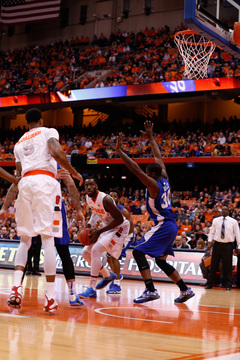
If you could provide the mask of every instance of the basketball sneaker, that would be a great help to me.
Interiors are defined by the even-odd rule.
[[[106,291],[107,294],[121,294],[121,287],[118,285],[112,282],[109,287],[109,290]]]
[[[135,303],[142,303],[155,300],[160,298],[160,296],[157,290],[155,288],[155,291],[153,292],[150,291],[146,288],[142,295],[132,301]]]
[[[186,302],[186,301],[196,295],[195,294],[191,289],[192,288],[189,288],[185,291],[180,291],[180,293],[179,297],[174,300],[175,303],[182,303]]]
[[[96,291],[91,287],[87,288],[83,293],[81,293],[77,295],[81,298],[96,298]]]
[[[105,287],[111,282],[117,278],[117,275],[115,273],[111,272],[110,271],[110,276],[108,277],[103,278],[98,284],[97,283],[96,289],[101,289]]]
[[[85,304],[80,300],[80,299],[78,295],[71,295],[71,298],[69,298],[69,302],[71,306],[80,306]],[[74,298],[73,299],[73,300],[70,299]]]
[[[43,308],[45,312],[49,312],[51,313],[57,310],[58,308],[58,303],[57,303],[55,298],[53,298],[49,299],[45,293],[45,301],[44,308]]]
[[[14,286],[12,287],[12,291],[10,295],[8,300],[7,301],[8,306],[14,307],[17,308],[21,308],[22,294],[22,287],[21,285],[19,286]]]

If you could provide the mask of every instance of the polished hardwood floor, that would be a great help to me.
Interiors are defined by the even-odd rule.
[[[240,359],[240,289],[234,289],[230,291],[219,288],[205,290],[203,286],[192,286],[196,295],[185,304],[174,305],[174,300],[179,294],[178,289],[174,284],[166,283],[155,283],[161,296],[159,300],[146,303],[142,305],[134,305],[132,300],[143,292],[144,288],[142,281],[125,280],[121,281],[122,295],[108,296],[105,289],[99,290],[97,299],[84,300],[85,305],[81,307],[71,307],[68,302],[68,293],[64,277],[57,274],[56,283],[56,292],[60,310],[53,314],[44,313],[43,308],[45,285],[44,275],[40,277],[26,277],[24,281],[24,295],[21,309],[10,312],[6,304],[6,300],[10,292],[13,278],[13,270],[1,270],[0,271],[0,339],[1,348],[0,360],[68,360],[73,359],[106,360],[110,359],[125,360],[135,359],[140,360],[157,359],[162,360],[201,360],[205,359],[234,360]],[[78,291],[81,292],[88,284],[89,278],[81,275],[76,277]]]

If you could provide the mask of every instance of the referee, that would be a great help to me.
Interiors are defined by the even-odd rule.
[[[233,243],[236,237],[238,248],[240,250],[240,232],[237,220],[234,219],[228,216],[229,215],[229,211],[227,206],[222,206],[222,216],[215,218],[212,223],[208,237],[208,241],[211,243],[213,240],[213,247],[211,265],[210,271],[207,282],[205,288],[207,289],[211,289],[213,284],[216,273],[217,272],[220,260],[222,260],[223,268],[223,279],[224,283],[223,286],[226,287],[226,290],[230,290],[232,286],[232,265],[233,247]]]

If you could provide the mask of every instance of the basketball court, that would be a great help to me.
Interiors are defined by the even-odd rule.
[[[10,312],[6,304],[13,280],[13,270],[0,270],[1,291],[0,296],[1,320],[0,324],[1,360],[22,360],[26,359],[63,360],[72,358],[105,360],[112,359],[136,359],[143,360],[150,359],[173,360],[198,360],[207,359],[234,360],[240,358],[240,290],[236,289],[229,291],[219,288],[207,290],[202,286],[192,286],[196,295],[185,304],[174,304],[174,299],[180,294],[176,285],[169,283],[155,283],[160,295],[160,299],[140,305],[133,305],[133,299],[143,292],[144,288],[142,281],[124,279],[121,283],[122,289],[122,295],[106,295],[106,289],[98,290],[97,299],[84,300],[85,306],[75,308],[70,306],[68,302],[68,292],[63,275],[57,275],[56,282],[56,294],[59,305],[58,311],[52,314],[44,313],[43,309],[45,286],[45,279],[44,274],[40,277],[31,276],[24,279],[24,295],[21,309]],[[85,276],[76,276],[77,289],[80,293],[88,283],[89,279]]]

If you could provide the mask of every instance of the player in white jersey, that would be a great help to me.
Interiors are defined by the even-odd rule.
[[[43,121],[41,111],[37,109],[30,109],[26,114],[26,119],[30,130],[24,134],[19,140],[15,146],[14,151],[17,173],[23,177],[18,184],[19,193],[15,204],[16,210],[16,218],[18,233],[21,238],[15,259],[15,265],[14,280],[11,294],[8,300],[8,306],[21,308],[22,292],[21,282],[23,273],[27,260],[28,249],[31,247],[31,237],[41,234],[42,244],[45,252],[44,259],[44,269],[46,276],[46,292],[44,310],[50,312],[57,310],[58,305],[55,299],[55,288],[56,258],[54,246],[54,237],[62,237],[62,227],[59,220],[62,216],[54,220],[54,213],[58,215],[61,208],[61,190],[59,182],[55,178],[57,171],[57,162],[64,168],[69,171],[71,175],[79,180],[81,185],[83,181],[82,176],[72,167],[59,143],[59,135],[56,129],[43,127]]]
[[[116,279],[117,275],[102,266],[101,258],[101,254],[106,251],[115,258],[118,259],[121,253],[124,241],[129,232],[130,223],[122,214],[116,205],[112,197],[103,192],[99,191],[97,181],[94,177],[87,177],[85,180],[85,184],[86,200],[92,211],[92,215],[87,225],[90,229],[100,218],[103,224],[103,227],[92,231],[90,236],[91,238],[91,244],[84,247],[82,254],[83,258],[91,265],[91,273],[90,286],[82,293],[78,295],[82,298],[96,298],[96,289],[102,289],[115,279]],[[97,279],[99,272],[102,274],[103,278],[97,285]]]

